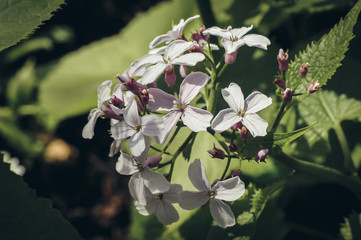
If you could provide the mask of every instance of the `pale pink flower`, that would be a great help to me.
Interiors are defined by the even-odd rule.
[[[211,77],[201,72],[195,72],[188,75],[181,84],[179,94],[179,99],[159,89],[153,88],[150,89],[149,97],[149,109],[152,111],[168,111],[170,112],[163,117],[164,127],[163,132],[154,139],[159,143],[163,144],[181,117],[183,123],[195,132],[206,131],[206,128],[210,126],[210,121],[214,115],[205,110],[190,106],[189,103],[195,98]]]

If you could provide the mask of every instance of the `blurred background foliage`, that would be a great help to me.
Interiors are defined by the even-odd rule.
[[[116,83],[115,75],[126,70],[131,62],[147,53],[149,43],[154,37],[167,31],[182,18],[187,18],[200,12],[196,0],[136,0],[130,1],[108,0],[79,0],[65,2],[53,16],[31,34],[33,30],[31,26],[49,18],[49,13],[57,8],[62,1],[48,1],[55,5],[39,5],[39,10],[31,10],[28,5],[18,7],[45,17],[32,22],[25,18],[18,21],[27,23],[17,39],[28,37],[15,45],[0,52],[0,148],[19,158],[27,170],[23,179],[36,191],[38,196],[50,198],[54,205],[85,239],[145,239],[150,236],[155,239],[247,239],[251,236],[255,239],[336,239],[340,237],[357,236],[360,226],[359,215],[361,208],[359,200],[348,190],[334,183],[297,173],[272,159],[267,159],[267,164],[259,164],[254,161],[242,161],[242,178],[248,186],[246,196],[232,205],[239,226],[226,231],[213,226],[207,205],[190,213],[181,213],[181,221],[167,228],[160,225],[154,217],[144,217],[137,214],[130,199],[127,186],[128,177],[121,176],[114,171],[115,158],[108,158],[108,152],[111,140],[107,133],[109,121],[99,120],[96,127],[94,140],[81,139],[81,131],[87,120],[88,111],[97,104],[96,89],[105,80],[112,79]],[[278,67],[276,58],[279,48],[289,49],[290,60],[310,43],[318,40],[343,18],[357,1],[351,0],[212,0],[211,3],[217,26],[225,28],[229,25],[236,27],[254,25],[253,32],[268,36],[272,43],[267,52],[253,48],[240,48],[236,63],[228,68],[222,77],[222,87],[233,81],[240,84],[246,96],[256,89],[274,97],[275,103],[261,114],[269,122],[273,121],[278,103],[273,82]],[[352,156],[359,173],[361,158],[360,90],[361,62],[361,25],[357,21],[353,31],[356,37],[351,41],[342,65],[327,83],[321,95],[337,116],[337,124],[341,126],[347,139]],[[323,127],[315,129],[320,133],[310,133],[285,147],[286,151],[304,160],[319,163],[345,171],[339,160],[344,158],[334,129],[329,119],[323,119],[322,110],[313,105],[315,99],[307,98],[299,107],[287,112],[278,131],[283,132],[292,131],[319,121]],[[188,149],[181,158],[193,159],[200,156],[204,160],[209,155]],[[6,5],[0,5],[0,22],[5,22],[11,14],[20,15],[24,12],[6,12]],[[203,145],[213,146],[214,139],[206,134],[197,135],[197,140]],[[202,21],[197,19],[184,30],[186,35],[198,28]],[[208,174],[212,176],[215,164],[210,158],[206,160]],[[1,38],[13,35],[0,27]],[[180,169],[186,170],[189,166],[179,159]],[[175,179],[182,182],[182,172]],[[219,109],[224,108],[226,103],[220,103]],[[237,169],[241,163],[236,163],[233,169]],[[311,110],[321,115],[309,114]],[[199,148],[197,142],[192,148]],[[17,184],[10,185],[16,190]],[[9,44],[0,46],[5,49]]]

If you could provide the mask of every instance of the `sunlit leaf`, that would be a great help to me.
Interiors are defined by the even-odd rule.
[[[345,218],[345,222],[341,225],[340,231],[342,238],[342,239],[347,240],[357,239],[361,238],[361,215],[359,214],[353,213],[347,218]]]

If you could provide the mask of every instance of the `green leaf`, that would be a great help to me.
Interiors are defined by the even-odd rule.
[[[324,139],[328,141],[329,129],[338,127],[342,121],[347,120],[352,120],[361,121],[361,101],[349,98],[343,94],[338,96],[335,92],[329,91],[321,91],[316,93],[298,105],[300,115],[307,124],[314,123],[318,121],[319,124],[305,135],[309,144],[311,146],[321,139]]]
[[[0,1],[0,23],[1,21],[0,30],[0,51],[13,45],[25,38],[30,34],[44,21],[49,19],[52,15],[51,13],[57,10],[60,5],[64,3],[64,0],[8,0],[6,1]]]
[[[345,218],[345,222],[341,225],[340,231],[342,238],[342,239],[346,240],[359,239],[361,238],[361,214],[352,213],[348,218]]]
[[[350,41],[354,36],[352,31],[361,9],[361,1],[358,1],[346,16],[344,20],[342,18],[340,22],[317,42],[312,42],[302,53],[301,51],[289,65],[289,69],[287,73],[287,85],[297,93],[304,93],[298,99],[304,98],[307,94],[308,87],[313,82],[317,80],[319,81],[320,87],[326,84],[328,80],[332,77],[336,70],[341,64],[341,62],[344,58],[346,52]],[[306,77],[302,78],[299,73],[300,66],[304,63],[309,63],[309,70]]]
[[[180,19],[192,16],[197,13],[197,7],[195,1],[189,0],[175,0],[161,3],[147,12],[137,15],[119,34],[93,43],[67,55],[60,59],[59,63],[45,78],[40,86],[39,95],[40,104],[44,110],[52,119],[55,123],[65,118],[84,113],[96,106],[97,98],[97,88],[103,82],[109,79],[115,79],[115,75],[126,70],[133,61],[141,57],[149,51],[149,42],[153,40],[156,36],[163,34],[170,30],[172,21],[178,23]],[[194,24],[201,24],[198,19]],[[185,33],[191,32],[185,29]]]
[[[54,209],[50,200],[36,196],[35,191],[29,188],[27,184],[23,182],[22,177],[16,175],[9,170],[9,164],[4,163],[1,159],[0,164],[0,180],[3,184],[0,184],[0,239],[7,239],[20,240],[24,239],[31,240],[47,239],[62,240],[67,239],[71,240],[82,239],[74,227],[72,227],[70,223],[62,217],[59,211]]]
[[[254,221],[254,214],[253,214],[250,212],[246,211],[244,212],[239,215],[238,216],[236,221],[238,223],[236,224],[243,225],[250,223]]]

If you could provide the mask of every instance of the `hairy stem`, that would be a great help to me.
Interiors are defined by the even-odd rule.
[[[356,169],[354,164],[352,160],[351,154],[347,140],[346,136],[345,136],[344,132],[340,123],[336,123],[334,127],[334,129],[338,139],[343,153],[344,159],[345,168],[347,169],[349,173],[356,175],[357,175]]]
[[[283,114],[285,110],[285,108],[287,104],[287,102],[283,101],[282,105],[273,124],[271,130],[271,132],[275,132],[283,116]]]

